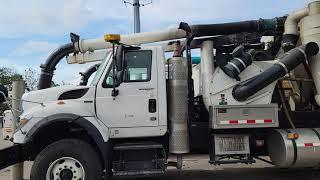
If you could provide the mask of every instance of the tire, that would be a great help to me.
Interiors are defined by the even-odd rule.
[[[31,171],[30,180],[49,180],[54,179],[67,180],[71,179],[84,180],[102,180],[102,168],[99,157],[97,153],[92,146],[85,142],[81,140],[75,139],[65,139],[54,142],[41,151],[36,158],[32,167]]]

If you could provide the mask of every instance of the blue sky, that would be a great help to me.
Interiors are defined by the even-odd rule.
[[[130,5],[125,6],[122,0],[56,0],[52,1],[38,0],[0,0],[1,4],[0,9],[0,66],[5,66],[13,68],[18,72],[23,73],[25,69],[30,67],[39,70],[39,65],[44,62],[47,56],[57,47],[62,44],[70,42],[69,35],[70,32],[75,32],[85,39],[102,37],[104,33],[114,33],[127,34],[133,31],[132,9]],[[141,8],[141,15],[142,31],[149,31],[177,27],[180,21],[184,21],[190,24],[209,23],[216,23],[256,19],[263,18],[271,18],[277,16],[282,16],[307,5],[308,0],[209,0],[153,0],[153,4]],[[75,83],[79,77],[78,72],[86,69],[90,65],[67,65],[64,61],[58,65],[54,80],[59,83],[62,81],[69,83]],[[148,0],[142,0],[142,3],[148,3]]]

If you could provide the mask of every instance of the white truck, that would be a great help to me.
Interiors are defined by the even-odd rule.
[[[39,90],[24,94],[21,101],[23,113],[20,117],[20,125],[13,137],[14,146],[0,150],[0,169],[24,161],[34,161],[31,173],[31,180],[108,179],[112,176],[154,175],[163,174],[168,166],[182,167],[184,154],[192,153],[207,152],[209,163],[214,165],[238,163],[252,164],[259,159],[279,167],[311,167],[318,166],[320,162],[320,97],[320,57],[318,53],[320,40],[320,1],[316,0],[311,2],[308,6],[286,17],[220,24],[192,25],[181,23],[178,29],[123,35],[107,34],[102,38],[97,39],[81,40],[78,35],[71,34],[71,43],[62,46],[52,53],[41,67],[42,71],[39,84]],[[83,74],[83,82],[78,86],[50,87],[55,67],[65,56],[70,64],[86,63],[99,61],[100,65]],[[191,49],[200,48],[201,60],[200,64],[192,64]],[[0,86],[1,93],[0,100],[5,101],[6,90]],[[91,84],[87,84],[87,78],[97,69]],[[178,158],[173,162],[168,161],[168,155],[174,155]],[[152,47],[147,43],[166,42]],[[268,155],[271,161],[264,159]],[[167,51],[172,56],[168,59]]]

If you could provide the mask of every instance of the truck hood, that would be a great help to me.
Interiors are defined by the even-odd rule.
[[[50,102],[58,100],[59,98],[63,93],[75,90],[88,89],[91,87],[84,86],[68,85],[69,86],[64,86],[54,87],[46,89],[33,91],[28,93],[25,93],[22,98],[22,106],[23,110],[25,110],[38,105],[42,103],[44,104]]]

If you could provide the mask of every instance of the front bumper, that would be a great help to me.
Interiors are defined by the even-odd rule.
[[[0,170],[15,164],[25,161],[27,158],[26,149],[24,145],[22,144],[16,144],[7,148],[3,149],[0,150]]]

